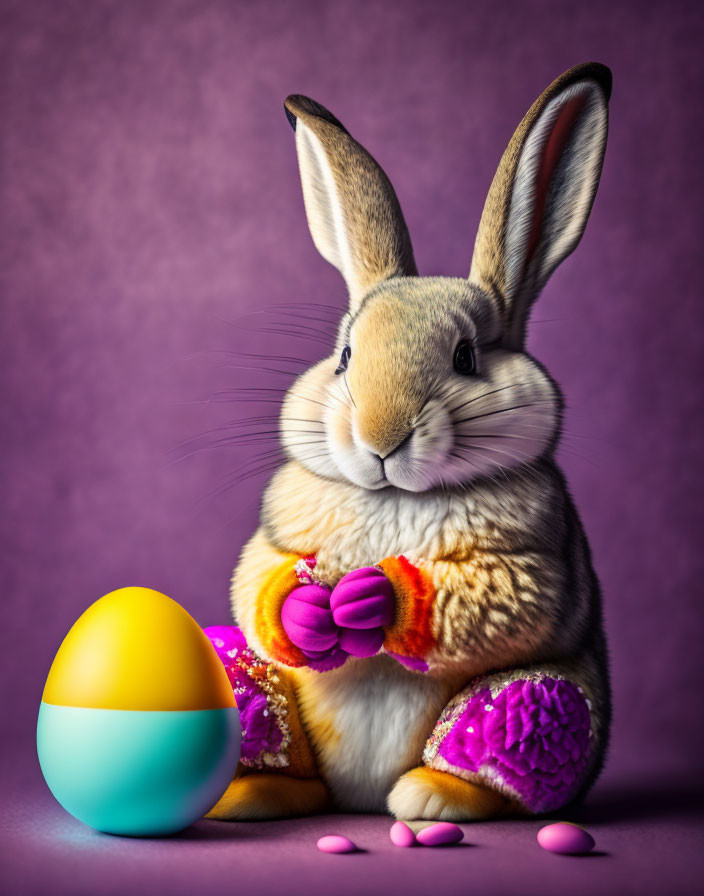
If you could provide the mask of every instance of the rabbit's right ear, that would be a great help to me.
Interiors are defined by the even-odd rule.
[[[304,96],[292,95],[285,100],[285,111],[294,130],[306,212],[313,241],[321,255],[341,272],[349,290],[351,312],[355,312],[364,295],[378,283],[392,276],[413,276],[417,274],[410,238],[396,195],[385,173],[367,151],[352,138],[340,122],[322,106]]]
[[[611,90],[611,74],[608,68],[597,63],[586,63],[569,70],[552,83],[532,106],[514,134],[502,158],[487,197],[476,240],[470,278],[495,297],[500,304],[504,320],[503,342],[508,348],[520,350],[523,344],[527,319],[530,307],[554,269],[577,245],[585,228],[599,181],[606,144],[608,121],[607,105]]]

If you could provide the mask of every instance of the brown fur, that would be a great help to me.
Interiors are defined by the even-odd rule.
[[[477,234],[469,280],[479,283],[500,303],[507,328],[511,326],[512,319],[524,318],[527,308],[516,308],[517,297],[508,294],[506,279],[506,255],[505,250],[506,226],[519,159],[527,137],[539,117],[549,102],[572,85],[582,80],[593,79],[603,89],[607,102],[611,92],[611,73],[605,66],[594,63],[587,63],[575,67],[565,72],[550,85],[533,104],[517,128],[502,157],[488,193]],[[526,321],[521,320],[516,344],[522,344]],[[526,306],[537,296],[533,294],[524,297]]]
[[[285,106],[296,129],[306,208],[315,245],[344,274],[350,293],[350,312],[341,323],[335,353],[299,378],[288,394],[282,412],[282,440],[290,460],[274,475],[264,497],[260,527],[244,550],[233,579],[232,602],[235,616],[253,647],[274,663],[286,658],[269,654],[257,634],[258,595],[267,575],[288,556],[317,554],[316,574],[332,588],[346,572],[403,554],[430,577],[435,588],[427,675],[411,673],[387,656],[351,661],[333,672],[318,674],[304,668],[291,672],[303,730],[334,804],[343,809],[380,811],[388,795],[392,812],[465,820],[506,812],[507,800],[477,783],[457,780],[443,771],[421,768],[423,747],[442,709],[475,676],[498,670],[509,679],[522,667],[568,678],[581,687],[591,704],[593,754],[583,787],[598,773],[608,739],[610,700],[600,592],[579,518],[552,455],[559,433],[561,401],[557,385],[522,348],[528,311],[549,273],[574,248],[583,231],[598,182],[606,136],[610,73],[592,63],[566,71],[539,97],[518,128],[500,164],[481,221],[469,280],[417,277],[408,231],[391,185],[379,166],[328,111],[304,97],[289,97]],[[254,775],[235,780],[219,811],[221,817],[264,817],[323,806],[322,785],[278,776]],[[460,338],[470,340],[477,358],[476,377],[459,376],[453,370],[453,352]],[[349,345],[350,368],[337,377],[339,351]],[[310,431],[304,440],[287,424],[291,419]],[[566,108],[571,130],[560,132]]]
[[[294,778],[283,775],[262,772],[235,778],[230,784],[227,790],[206,817],[219,820],[265,820],[277,818],[303,816],[323,812],[329,800],[325,785],[319,778],[307,779]]]
[[[286,109],[296,121],[295,127],[304,126],[309,128],[318,140],[333,172],[350,241],[355,246],[353,280],[348,284],[352,295],[359,299],[376,284],[393,276],[417,274],[410,237],[395,193],[385,173],[364,148],[352,138],[326,110],[304,97],[292,95],[285,102]]]

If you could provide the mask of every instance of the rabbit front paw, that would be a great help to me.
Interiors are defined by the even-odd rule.
[[[392,623],[394,615],[394,594],[392,584],[381,569],[374,567],[366,567],[354,570],[343,576],[333,590],[330,601],[334,622],[341,628],[360,630],[381,628]]]
[[[344,576],[332,591],[330,602],[333,618],[340,631],[340,646],[348,653],[357,657],[368,657],[376,655],[381,648],[385,636],[384,627],[392,622],[394,615],[394,595],[391,583],[382,571],[375,567],[366,567],[352,571]]]
[[[348,656],[363,658],[374,656],[380,651],[385,635],[383,627],[392,623],[394,615],[394,597],[391,583],[382,571],[374,566],[351,571],[343,577],[332,590],[317,582],[303,584],[292,591],[285,601],[281,611],[281,622],[288,637],[305,655],[311,668],[321,671],[328,671],[343,664]]]
[[[290,641],[301,650],[308,660],[308,666],[318,671],[329,671],[342,665],[346,660],[348,654],[341,649],[339,642],[339,630],[334,621],[330,605],[330,589],[320,584],[306,584],[295,588],[284,601],[281,612],[281,622]]]

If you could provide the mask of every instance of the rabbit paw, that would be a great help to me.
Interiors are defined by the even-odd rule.
[[[320,813],[325,809],[328,798],[326,787],[319,778],[301,779],[280,774],[257,773],[234,778],[217,804],[207,813],[207,819],[226,820],[260,820],[302,816]]]
[[[301,650],[309,660],[308,665],[318,671],[328,671],[342,665],[349,656],[364,658],[376,655],[381,648],[385,635],[383,626],[392,623],[394,612],[393,586],[382,571],[373,566],[352,571],[342,578],[333,591],[321,584],[312,582],[295,588],[284,602],[281,612],[282,625],[291,642]]]
[[[451,822],[482,820],[506,814],[511,807],[508,799],[501,794],[477,784],[463,780],[451,774],[424,767],[416,767],[405,774],[396,782],[387,799],[388,810],[399,820],[426,819]]]
[[[342,577],[333,590],[330,600],[330,605],[335,623],[341,628],[356,629],[375,629],[392,624],[394,615],[394,597],[393,586],[382,570],[376,567],[366,567],[354,570]]]
[[[344,664],[348,655],[339,645],[340,632],[334,621],[330,605],[330,589],[320,584],[306,584],[294,589],[284,602],[281,612],[281,621],[284,629],[291,642],[301,650],[308,659],[308,666],[319,672],[329,671]]]
[[[338,631],[330,606],[330,590],[321,585],[309,584],[296,587],[286,599],[281,610],[281,622],[291,642],[305,652],[317,654],[332,648],[338,643]]]

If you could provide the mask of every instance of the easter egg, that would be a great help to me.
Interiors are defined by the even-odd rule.
[[[356,852],[357,848],[353,842],[343,835],[327,835],[320,838],[317,842],[317,848],[322,852],[334,854],[338,854]]]
[[[558,822],[542,827],[537,835],[538,842],[542,848],[550,852],[567,855],[579,855],[584,854],[592,850],[595,844],[593,837],[586,831],[573,823],[565,822]]]
[[[421,845],[430,847],[450,845],[460,842],[464,838],[464,833],[458,825],[448,822],[438,822],[420,830],[416,836],[417,840]]]
[[[227,674],[206,634],[179,604],[157,591],[132,586],[112,592],[91,605],[70,630],[59,649],[50,670],[40,706],[37,731],[38,756],[43,775],[54,796],[67,811],[89,826],[108,833],[136,836],[165,835],[183,829],[212,808],[232,780],[239,758],[241,732],[238,712]]]
[[[415,846],[417,842],[416,837],[412,829],[402,821],[397,821],[390,827],[390,838],[394,845],[404,848]]]

